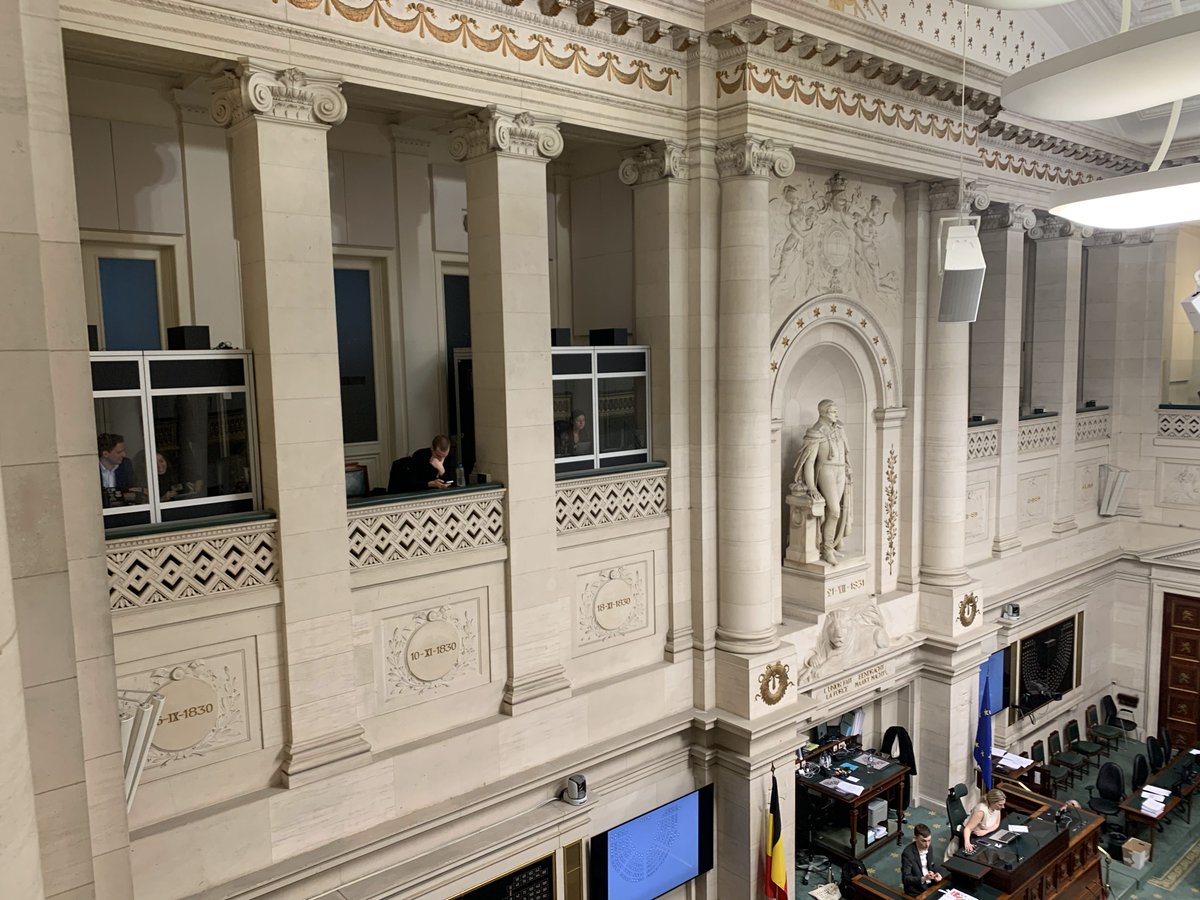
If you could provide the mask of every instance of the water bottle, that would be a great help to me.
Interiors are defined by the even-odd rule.
[[[460,461],[456,466],[455,475],[455,480],[456,486],[461,488],[466,486],[466,479],[464,467]]]

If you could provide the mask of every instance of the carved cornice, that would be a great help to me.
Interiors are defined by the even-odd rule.
[[[323,127],[339,124],[347,115],[347,103],[340,90],[340,79],[309,74],[295,68],[276,71],[242,58],[233,70],[227,71],[214,82],[214,94],[210,107],[211,116],[219,125],[226,126],[236,124],[252,116],[258,116]]]
[[[954,180],[931,183],[929,194],[930,210],[934,212],[950,210],[957,212],[961,211],[963,215],[972,215],[988,209],[990,200],[985,188],[972,181],[966,182],[964,190],[960,193],[959,181]]]
[[[1011,229],[1028,231],[1037,224],[1036,214],[1032,207],[1017,203],[993,202],[984,211],[981,218],[980,230],[1002,230]]]
[[[1108,170],[1113,174],[1122,174],[1143,171],[1148,167],[1145,162],[1091,147],[1045,132],[991,118],[980,126],[980,134],[997,139],[1007,144],[1015,144],[1021,147],[1063,157],[1084,165]]]
[[[687,176],[688,164],[685,147],[679,143],[668,141],[660,141],[622,152],[623,160],[618,171],[621,180],[625,185],[645,184],[664,179],[684,180]]]
[[[556,119],[534,115],[528,112],[504,109],[492,104],[478,113],[469,115],[460,121],[450,144],[450,153],[455,160],[462,161],[473,159],[491,152],[497,152],[510,155],[550,160],[558,156],[564,148],[564,141]]]
[[[778,148],[773,140],[750,135],[742,135],[735,138],[719,141],[716,150],[716,164],[720,177],[748,176],[767,177],[773,174],[782,179],[792,174],[795,168],[795,160],[789,148]]]

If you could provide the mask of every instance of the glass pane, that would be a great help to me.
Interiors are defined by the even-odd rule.
[[[646,378],[605,378],[598,381],[600,453],[604,453],[645,449],[647,412],[646,405]]]
[[[98,484],[104,509],[148,505],[146,456],[143,438],[141,403],[140,397],[119,397],[93,400],[97,425]]]
[[[156,261],[145,259],[99,258],[99,281],[104,329],[104,349],[111,351],[122,350],[156,350],[161,349]]]
[[[161,503],[173,503],[252,492],[251,463],[246,402],[246,394],[239,392],[157,396],[153,400],[155,438],[157,450],[155,463],[157,488]],[[196,514],[207,514],[199,508]]]
[[[344,443],[374,442],[378,439],[370,278],[370,271],[363,269],[335,269],[334,276]]]
[[[588,379],[558,380],[553,381],[554,436],[556,457],[568,457],[593,454],[592,405],[592,380]]]

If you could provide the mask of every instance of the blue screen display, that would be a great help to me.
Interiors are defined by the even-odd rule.
[[[694,792],[608,831],[607,873],[608,877],[608,899],[613,900],[650,900],[695,877],[700,873],[700,794]]]

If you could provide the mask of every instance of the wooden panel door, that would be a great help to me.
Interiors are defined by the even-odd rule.
[[[1160,685],[1159,723],[1168,726],[1172,747],[1192,747],[1200,743],[1200,598],[1165,593]]]

